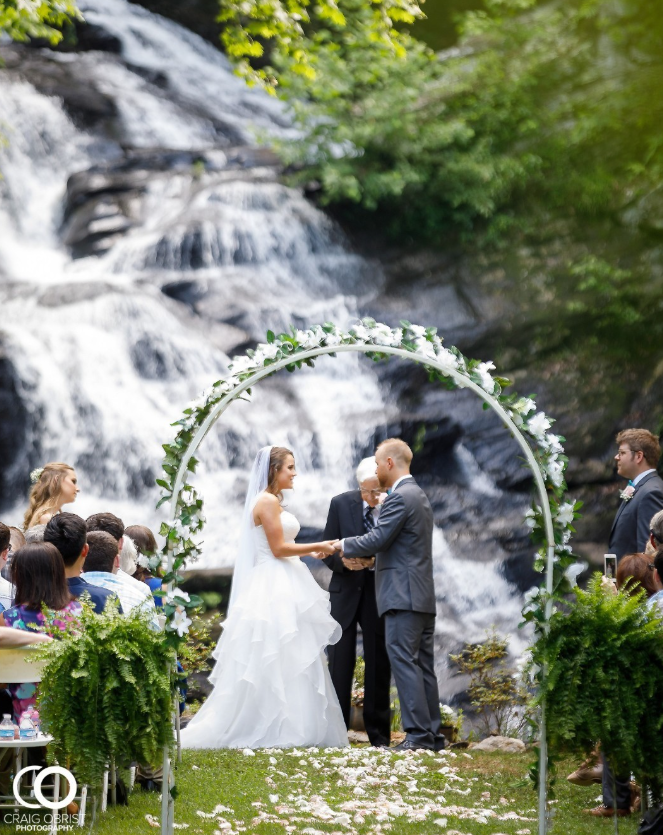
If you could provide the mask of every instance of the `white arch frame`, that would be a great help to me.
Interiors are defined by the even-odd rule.
[[[459,371],[451,370],[432,357],[418,351],[410,351],[395,347],[361,343],[319,347],[302,351],[257,370],[220,399],[200,426],[186,449],[176,476],[171,502],[171,518],[176,518],[178,498],[186,476],[189,460],[193,457],[211,428],[237,397],[263,379],[299,361],[303,361],[325,355],[347,352],[388,354],[421,364],[434,369],[453,379],[459,388],[469,388],[501,418],[521,448],[533,474],[540,500],[544,522],[547,546],[545,623],[546,627],[552,613],[553,571],[555,548],[553,521],[546,488],[540,467],[528,442],[511,417],[497,399]],[[545,708],[542,707],[539,735],[540,750],[539,755],[538,828],[539,835],[547,835],[547,750]],[[174,802],[170,793],[171,763],[168,748],[164,749],[162,807],[162,835],[174,835]],[[168,572],[172,569],[173,552],[169,549],[167,563]]]

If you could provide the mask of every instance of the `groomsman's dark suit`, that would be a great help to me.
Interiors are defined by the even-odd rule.
[[[388,653],[398,692],[407,746],[440,750],[444,745],[444,737],[441,733],[439,694],[434,665],[434,642],[436,603],[433,577],[432,554],[433,512],[426,496],[410,475],[398,482],[382,505],[377,525],[371,532],[359,537],[346,538],[343,542],[344,556],[350,558],[376,554],[376,592],[378,613],[385,616],[385,632]]]
[[[663,481],[655,471],[644,476],[637,484],[632,498],[628,500],[622,500],[614,520],[611,531],[609,545],[609,552],[616,554],[619,560],[624,554],[644,552],[650,535],[650,520],[659,511],[663,509]]]
[[[329,670],[347,726],[349,726],[352,683],[356,657],[357,623],[361,626],[363,638],[365,669],[364,722],[371,745],[390,745],[390,687],[391,671],[385,644],[384,619],[378,616],[375,594],[375,570],[349,570],[344,565],[338,553],[323,560],[333,572],[330,584],[331,616],[342,626],[343,634],[339,642],[329,647]],[[353,490],[334,497],[331,502],[323,539],[330,540],[361,535],[372,527],[372,523],[366,521],[364,504],[360,490]]]

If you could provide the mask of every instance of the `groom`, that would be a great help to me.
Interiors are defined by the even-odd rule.
[[[379,445],[375,453],[379,484],[389,494],[382,506],[378,521],[373,530],[362,536],[347,537],[336,544],[345,559],[377,556],[375,581],[378,615],[385,615],[385,630],[387,650],[399,696],[403,726],[406,732],[406,739],[395,750],[427,749],[442,750],[446,740],[441,731],[439,695],[434,666],[434,637],[436,606],[433,581],[432,552],[433,513],[427,498],[410,474],[412,451],[401,439],[388,439]]]

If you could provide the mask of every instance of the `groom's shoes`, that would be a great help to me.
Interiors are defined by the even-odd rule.
[[[434,741],[434,751],[439,752],[445,750],[447,742],[446,738],[443,734],[439,734]]]
[[[412,750],[429,750],[424,746],[418,745],[410,740],[406,739],[404,741],[390,749],[391,752],[398,753],[404,752]]]

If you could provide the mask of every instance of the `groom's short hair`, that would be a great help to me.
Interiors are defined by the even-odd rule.
[[[617,445],[626,444],[632,452],[637,452],[642,451],[644,459],[651,467],[656,468],[661,454],[661,450],[659,440],[654,434],[647,430],[643,429],[631,428],[619,432],[616,437]]]
[[[377,449],[382,450],[390,457],[402,466],[410,467],[413,456],[412,451],[408,444],[402,440],[397,438],[388,438],[379,444]]]

